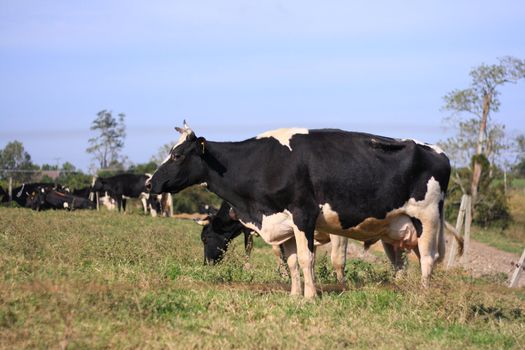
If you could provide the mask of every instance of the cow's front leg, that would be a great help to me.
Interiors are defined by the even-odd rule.
[[[346,282],[344,273],[346,261],[347,246],[348,242],[348,238],[342,236],[334,235],[330,235],[331,245],[331,262],[334,269],[336,273],[338,283],[344,286]]]
[[[288,265],[290,273],[291,285],[291,290],[290,294],[293,296],[297,296],[302,295],[302,289],[301,285],[300,272],[298,263],[297,248],[296,243],[294,238],[292,238],[282,243],[284,258]],[[276,247],[279,252],[279,261],[280,259],[280,250],[278,246],[272,246],[275,253]]]
[[[116,199],[118,212],[121,212],[123,203],[121,202],[123,201],[122,196],[116,196]]]
[[[317,218],[318,212],[311,213],[310,215],[306,215],[301,212],[293,213],[293,223],[294,235],[296,243],[299,263],[303,271],[304,283],[304,296],[310,299],[317,296],[314,278],[314,264],[315,260],[314,237],[315,222]]]

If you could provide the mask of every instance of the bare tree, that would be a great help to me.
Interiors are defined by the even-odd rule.
[[[112,166],[116,166],[121,163],[121,157],[120,153],[124,146],[124,139],[126,135],[124,122],[125,114],[121,113],[118,114],[118,119],[112,116],[112,112],[107,110],[103,110],[97,113],[97,116],[93,122],[90,129],[99,133],[97,137],[90,138],[88,141],[90,145],[86,150],[86,152],[93,154],[95,159],[99,164],[99,168],[103,169]]]
[[[470,88],[460,90],[456,89],[444,96],[445,104],[444,109],[451,111],[456,115],[466,113],[474,116],[468,122],[471,124],[477,124],[477,138],[468,142],[475,142],[475,153],[472,158],[472,175],[470,183],[470,189],[473,199],[473,203],[476,203],[479,183],[481,176],[483,158],[490,159],[491,153],[496,152],[496,144],[491,142],[490,131],[497,132],[492,135],[492,142],[501,131],[501,128],[490,127],[490,116],[498,111],[500,106],[498,87],[507,83],[515,83],[519,80],[525,77],[525,60],[521,60],[516,58],[507,56],[499,59],[499,63],[491,65],[483,64],[473,69],[470,73],[472,80]]]

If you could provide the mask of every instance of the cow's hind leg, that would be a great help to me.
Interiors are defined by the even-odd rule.
[[[423,287],[428,287],[430,278],[434,264],[438,261],[439,257],[438,247],[438,243],[440,224],[439,216],[436,207],[435,215],[426,215],[420,218],[422,225],[423,231],[421,236],[418,240],[418,246],[420,254],[420,260],[422,276],[421,279]]]
[[[291,286],[291,290],[290,295],[295,296],[302,295],[302,289],[301,285],[300,272],[298,262],[297,248],[296,243],[293,237],[282,244],[284,255],[290,271]],[[272,246],[278,249],[278,246]]]
[[[314,236],[315,224],[319,212],[314,210],[313,210],[306,215],[303,211],[292,212],[293,216],[293,223],[294,235],[296,243],[299,262],[303,272],[304,284],[304,294],[305,298],[314,298],[317,294],[315,285],[314,274],[315,251],[314,246]]]
[[[346,282],[344,272],[346,261],[346,254],[347,250],[348,238],[342,236],[334,235],[330,235],[331,245],[332,245],[331,252],[331,262],[334,269],[337,277],[337,281],[344,286]]]

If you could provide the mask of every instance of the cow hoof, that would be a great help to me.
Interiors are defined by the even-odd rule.
[[[394,280],[398,281],[404,279],[407,275],[407,274],[406,270],[402,269],[400,269],[394,272]]]

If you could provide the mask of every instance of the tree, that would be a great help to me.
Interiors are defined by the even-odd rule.
[[[15,140],[7,144],[3,150],[0,150],[0,166],[2,179],[11,176],[15,182],[21,183],[30,181],[33,176],[32,170],[33,171],[38,169],[38,167],[32,163],[30,154],[25,151],[22,143]]]
[[[57,178],[57,182],[72,189],[79,189],[91,185],[92,180],[92,176],[85,174],[81,171],[77,169],[72,163],[66,161],[66,162],[62,164],[62,168],[59,177]]]
[[[124,122],[125,114],[122,113],[118,114],[118,119],[112,116],[112,112],[107,110],[103,110],[97,113],[97,116],[93,122],[90,129],[99,133],[99,137],[94,137],[89,139],[90,146],[86,150],[87,153],[93,154],[95,159],[98,163],[100,168],[104,169],[109,167],[118,166],[124,161],[120,154],[124,146],[124,140],[126,135]]]
[[[452,111],[454,115],[466,113],[472,115],[471,119],[467,119],[467,124],[476,125],[477,129],[477,137],[469,142],[475,142],[475,152],[472,158],[472,171],[470,185],[470,192],[472,196],[474,205],[476,204],[480,180],[481,176],[483,159],[489,159],[490,155],[489,152],[494,152],[494,148],[495,144],[491,144],[490,139],[490,130],[498,130],[490,126],[490,116],[498,111],[500,106],[499,95],[497,88],[506,83],[515,83],[520,79],[525,78],[525,61],[512,57],[506,57],[498,59],[500,63],[491,65],[482,64],[471,71],[470,74],[472,80],[469,88],[461,90],[453,90],[444,96],[445,104],[444,109]]]
[[[516,163],[514,167],[513,166],[513,170],[517,176],[521,177],[525,177],[525,135],[521,134],[521,135],[517,136],[515,141],[515,145],[517,156]]]

